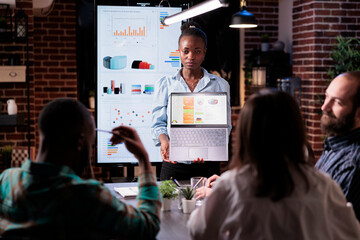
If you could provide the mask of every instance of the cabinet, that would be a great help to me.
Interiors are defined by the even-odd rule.
[[[26,66],[0,66],[0,82],[26,82]]]

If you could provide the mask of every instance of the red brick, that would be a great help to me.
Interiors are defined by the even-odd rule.
[[[54,67],[55,66],[59,66],[59,63],[57,62],[53,62],[47,61],[42,63],[44,64],[42,65],[46,66],[50,66]]]
[[[323,7],[325,8],[323,9],[339,9],[340,7],[338,3],[327,3],[325,2]]]
[[[6,134],[6,140],[10,141],[15,140],[23,140],[25,139],[25,135],[23,134],[19,134],[10,133]]]
[[[50,80],[55,79],[59,79],[59,75],[53,74],[45,74],[44,77],[45,79]]]

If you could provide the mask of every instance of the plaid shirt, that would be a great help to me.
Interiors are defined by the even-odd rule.
[[[0,235],[7,236],[27,236],[51,239],[101,239],[126,237],[130,239],[150,239],[155,237],[159,230],[159,212],[161,204],[161,198],[153,174],[145,173],[139,177],[138,209],[130,206],[115,198],[103,184],[95,180],[84,180],[79,177],[67,166],[60,166],[48,163],[36,163],[28,160],[19,168],[6,169],[0,176]]]

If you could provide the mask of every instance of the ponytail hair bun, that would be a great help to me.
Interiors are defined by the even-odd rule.
[[[204,46],[206,50],[207,46],[207,37],[205,33],[201,28],[199,24],[193,21],[191,21],[184,23],[181,27],[181,34],[179,38],[179,44],[181,39],[181,38],[185,36],[189,36],[200,37],[204,42]]]
[[[199,28],[197,29],[201,30],[201,28],[199,24],[195,22],[191,21],[192,22],[187,22],[182,25],[181,28],[181,32],[185,32],[183,31],[191,28]]]

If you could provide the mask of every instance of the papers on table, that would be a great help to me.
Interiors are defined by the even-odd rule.
[[[136,197],[138,193],[138,187],[114,187],[115,192],[119,193],[122,197],[127,198],[129,198]]]

